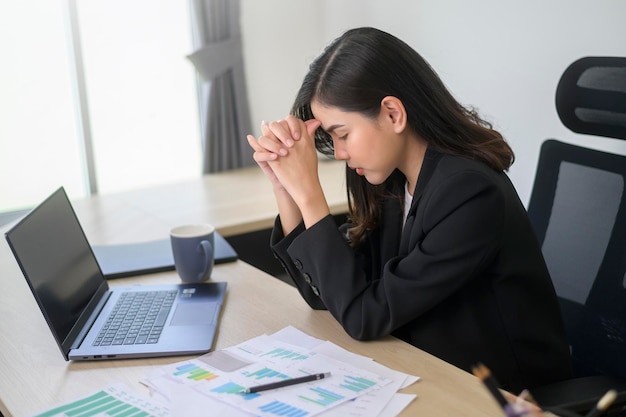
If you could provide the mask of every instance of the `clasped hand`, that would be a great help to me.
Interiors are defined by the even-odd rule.
[[[263,121],[262,126],[262,135],[256,138],[252,135],[247,136],[248,142],[254,151],[254,159],[271,181],[275,188],[284,188],[300,207],[300,202],[304,202],[311,193],[320,187],[317,172],[318,159],[314,139],[314,132],[320,126],[320,122],[314,119],[305,122],[289,114],[286,119],[269,123]]]

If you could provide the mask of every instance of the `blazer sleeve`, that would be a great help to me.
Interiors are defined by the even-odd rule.
[[[279,215],[277,217],[272,232],[270,240],[270,246],[274,255],[279,261],[287,273],[292,279],[296,287],[309,306],[314,309],[326,309],[325,305],[316,292],[316,289],[312,288],[310,277],[302,273],[289,256],[287,252],[288,247],[293,243],[294,239],[305,231],[304,223],[301,222],[292,232],[285,236],[282,231],[282,226]]]
[[[353,338],[361,340],[373,339],[387,335],[405,324],[422,316],[457,290],[466,282],[481,274],[493,259],[499,240],[498,232],[504,211],[504,198],[492,178],[482,172],[462,171],[436,180],[421,197],[417,209],[410,212],[403,234],[406,248],[385,263],[378,276],[368,276],[357,255],[337,228],[330,215],[306,230],[300,230],[274,246],[275,253],[287,267],[297,286],[309,304],[315,307],[325,306]]]

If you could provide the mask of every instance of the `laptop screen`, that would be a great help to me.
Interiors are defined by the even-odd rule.
[[[104,280],[100,269],[63,188],[59,189],[6,233],[7,240],[49,324],[53,328],[59,344],[64,342],[76,322]]]

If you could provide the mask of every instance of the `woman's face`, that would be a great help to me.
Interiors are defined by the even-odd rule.
[[[346,112],[334,107],[323,106],[314,101],[311,106],[314,117],[322,123],[321,127],[332,137],[334,148],[334,155],[337,160],[344,160],[351,169],[355,170],[357,174],[365,177],[369,183],[376,185],[383,183],[399,165],[402,159],[403,147],[403,141],[395,133],[386,119],[386,116],[383,111],[377,119],[371,119],[355,112]]]

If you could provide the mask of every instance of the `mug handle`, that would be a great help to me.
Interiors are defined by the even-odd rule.
[[[198,281],[203,281],[210,278],[210,275],[212,271],[213,261],[213,249],[211,243],[207,240],[202,240],[199,245],[199,249],[203,252],[205,261],[204,269],[198,276]]]

